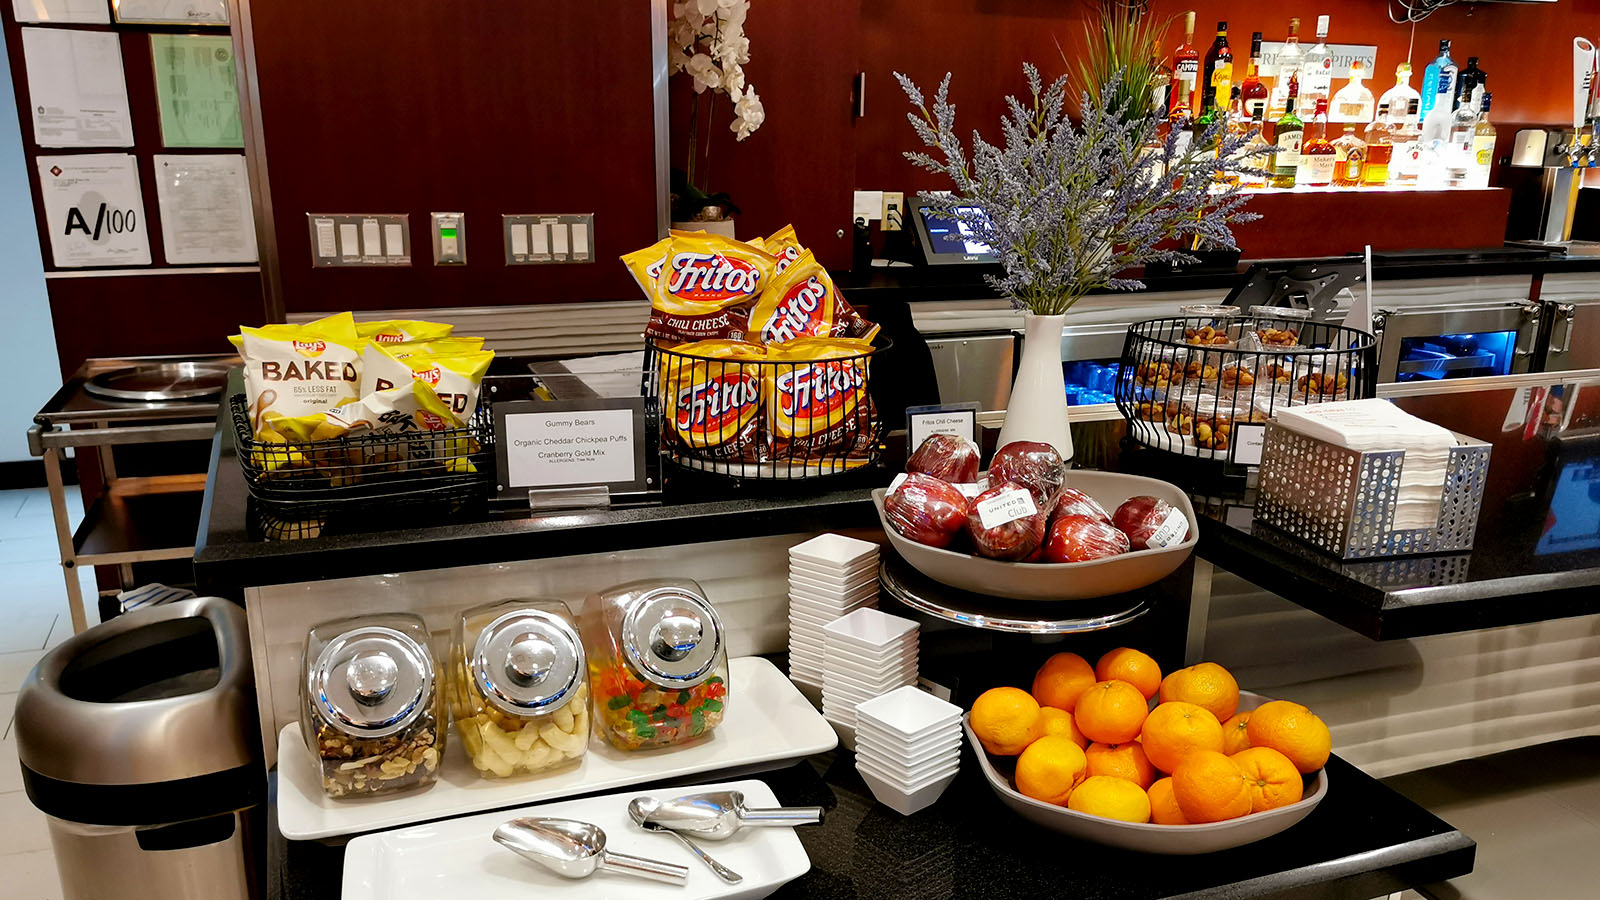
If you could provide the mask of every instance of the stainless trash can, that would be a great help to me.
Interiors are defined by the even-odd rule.
[[[45,656],[22,685],[15,708],[15,732],[25,788],[35,807],[46,813],[65,900],[246,900],[262,895],[253,855],[265,786],[245,613],[236,605],[217,598],[196,598],[127,614],[75,636]]]

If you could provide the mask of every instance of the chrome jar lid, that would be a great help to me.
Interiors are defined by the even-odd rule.
[[[426,707],[425,698],[430,695],[435,672],[431,652],[411,636],[391,628],[366,625],[341,634],[326,645],[307,674],[310,700],[317,712],[333,726],[356,737],[373,738],[387,737],[407,727]]]
[[[679,689],[697,685],[709,677],[722,653],[724,637],[723,626],[711,605],[704,597],[679,586],[663,586],[646,591],[629,603],[621,625],[621,641],[624,654],[642,678],[664,688]]]
[[[529,608],[510,611],[493,620],[476,638],[469,663],[475,682],[487,701],[502,712],[515,716],[526,716],[554,709],[567,702],[582,679],[586,664],[585,651],[572,625],[564,618],[540,609]]]

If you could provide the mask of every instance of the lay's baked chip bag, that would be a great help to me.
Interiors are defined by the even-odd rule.
[[[768,406],[767,425],[774,459],[805,463],[866,460],[874,434],[875,410],[867,390],[871,343],[860,339],[804,338],[768,346],[768,360],[793,362],[766,367],[768,383],[763,386]]]
[[[744,363],[766,359],[765,347],[738,341],[710,340],[681,345],[660,357],[662,393],[667,405],[664,417],[669,442],[698,457],[729,460],[760,461],[766,458],[763,436],[762,366]]]
[[[673,232],[667,256],[654,287],[651,316],[645,335],[660,345],[668,346],[708,339],[743,340],[746,335],[751,307],[775,273],[776,259],[749,244],[702,232]]]
[[[259,436],[268,417],[289,419],[310,416],[360,398],[360,343],[351,313],[342,313],[304,325],[278,324],[241,328],[241,334],[229,337],[239,351],[245,366],[245,385],[252,431]]]
[[[479,351],[450,355],[435,355],[419,351],[399,360],[385,347],[376,343],[367,345],[362,354],[361,396],[389,390],[413,381],[428,383],[460,425],[468,421],[476,410],[481,381],[494,357],[493,351]]]
[[[429,341],[451,335],[454,326],[450,324],[411,320],[392,320],[357,323],[356,327],[358,336],[376,343],[388,345]]]

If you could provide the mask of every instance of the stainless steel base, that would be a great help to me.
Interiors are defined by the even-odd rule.
[[[251,852],[243,833],[243,813],[236,813],[231,836],[217,842],[178,849],[147,850],[141,847],[135,826],[96,826],[48,817],[48,826],[65,900],[250,900],[258,896],[251,885],[245,857]]]
[[[1045,635],[1092,632],[1127,624],[1150,611],[1150,603],[1140,598],[1130,606],[1127,594],[1096,600],[1055,603],[1021,601],[966,592],[934,581],[918,572],[896,554],[886,553],[879,570],[882,593],[916,611],[972,627],[1003,632]],[[1070,610],[1074,615],[1064,616]]]

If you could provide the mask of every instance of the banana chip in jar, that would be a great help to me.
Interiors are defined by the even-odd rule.
[[[651,315],[645,335],[659,345],[670,346],[688,342],[711,339],[745,340],[751,307],[775,274],[776,258],[749,244],[706,232],[672,232],[670,248],[654,286]]]
[[[805,338],[767,347],[769,360],[787,361],[767,368],[767,419],[773,458],[812,463],[820,458],[866,460],[874,434],[875,410],[867,390],[871,345],[867,340],[835,338]]]
[[[240,334],[229,337],[244,361],[244,379],[252,433],[261,438],[267,418],[292,419],[311,416],[360,398],[360,344],[352,314],[342,313],[304,325],[277,324],[242,328]]]
[[[762,365],[750,364],[767,358],[765,347],[740,341],[712,340],[680,345],[661,357],[659,377],[667,404],[668,440],[700,457],[757,461],[765,459],[763,435]]]

